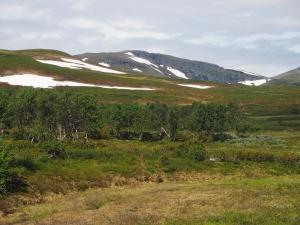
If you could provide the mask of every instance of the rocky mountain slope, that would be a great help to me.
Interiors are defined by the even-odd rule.
[[[88,53],[77,55],[75,57],[86,62],[91,64],[104,66],[108,68],[112,67],[115,68],[132,73],[133,72],[153,76],[175,78],[190,79],[226,83],[241,83],[247,81],[265,80],[265,77],[231,69],[226,69],[217,65],[204,62],[189,60],[162,54],[151,53],[143,51],[122,51],[124,52],[108,53]]]

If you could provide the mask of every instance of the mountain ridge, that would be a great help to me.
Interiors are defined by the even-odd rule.
[[[281,84],[296,85],[300,85],[300,67],[297,68],[278,75],[272,78],[272,81],[271,79],[270,83],[275,84]]]
[[[99,53],[86,53],[75,55],[73,56],[76,58],[95,65],[106,64],[114,68],[122,69],[126,71],[141,73],[152,76],[189,79],[209,81],[223,83],[237,83],[245,81],[252,81],[264,79],[266,78],[260,75],[256,75],[232,69],[226,69],[216,64],[200,61],[180,58],[175,56],[158,53],[151,53],[139,50],[125,50],[127,51]]]

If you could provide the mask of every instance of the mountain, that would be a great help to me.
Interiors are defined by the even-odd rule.
[[[134,71],[127,69],[127,71],[119,67],[113,67],[106,61],[101,61],[101,65],[94,65],[87,63],[88,59],[80,60],[75,58],[67,53],[53,50],[38,49],[17,51],[0,50],[0,92],[8,89],[12,91],[21,90],[25,87],[46,88],[61,90],[66,88],[76,92],[84,93],[88,95],[96,95],[99,102],[116,103],[123,103],[136,102],[141,103],[158,102],[166,104],[179,104],[186,105],[195,102],[218,102],[226,103],[231,102],[241,104],[254,115],[276,113],[288,114],[291,107],[296,105],[300,96],[300,92],[298,87],[292,89],[288,86],[283,85],[279,87],[276,85],[271,85],[264,87],[249,87],[238,84],[227,84],[223,83],[198,80],[174,79],[170,79],[163,76],[149,76],[143,73]],[[126,58],[127,53],[122,57]],[[172,68],[177,69],[174,65]]]
[[[117,68],[120,70],[126,71],[129,73],[138,73],[152,76],[161,77],[177,78],[199,80],[226,83],[239,83],[249,81],[264,80],[265,77],[231,69],[226,69],[217,65],[209,63],[185,59],[180,58],[168,55],[138,51],[127,51],[111,53],[88,53],[76,55],[74,57],[91,64],[104,66],[109,68],[110,67]]]
[[[154,92],[150,96],[160,95],[171,97],[178,95],[182,95],[189,98],[194,98],[193,93],[201,94],[199,91],[207,89],[235,85],[227,85],[219,83],[191,80],[168,79],[164,77],[147,76],[142,73],[138,76],[132,71],[124,71],[117,68],[110,68],[108,64],[94,65],[75,58],[68,54],[60,51],[43,49],[31,49],[27,50],[14,51],[4,50],[0,50],[0,87],[22,86],[40,88],[54,88],[67,87],[87,88],[91,87],[98,91],[107,92],[110,88],[117,96],[119,90],[126,91],[139,91]],[[189,89],[189,95],[185,94]]]
[[[277,76],[272,79],[270,83],[277,84],[283,84],[296,85],[300,85],[300,66],[299,68],[286,72]]]

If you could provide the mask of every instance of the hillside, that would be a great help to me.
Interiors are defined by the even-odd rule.
[[[279,75],[275,77],[274,78],[271,82],[271,83],[276,84],[283,84],[296,85],[300,85],[300,67],[296,69],[295,69]]]
[[[95,66],[76,59],[68,54],[60,51],[39,49],[37,50],[28,50],[16,51],[0,50],[0,73],[1,87],[11,88],[25,86],[46,87],[50,88],[66,86],[72,86],[73,91],[80,92],[85,92],[97,95],[100,102],[137,102],[141,103],[156,102],[171,104],[191,104],[195,101],[200,102],[217,102],[226,103],[233,102],[244,105],[248,112],[255,115],[284,114],[290,113],[292,107],[298,104],[298,100],[300,96],[299,88],[295,87],[276,86],[272,85],[256,87],[249,87],[238,84],[225,84],[212,82],[148,76],[138,73],[123,71],[116,67]],[[12,86],[7,84],[15,84]]]
[[[213,82],[228,83],[236,83],[244,81],[252,81],[265,79],[264,77],[230,69],[226,69],[217,65],[203,62],[184,59],[167,55],[146,52],[144,51],[122,51],[124,52],[108,53],[88,53],[77,55],[75,57],[89,63],[96,65],[103,65],[108,67],[112,66],[126,71],[160,77],[178,78],[209,81]]]

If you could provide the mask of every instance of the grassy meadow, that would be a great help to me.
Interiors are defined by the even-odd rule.
[[[27,190],[10,196],[1,202],[3,214],[0,220],[0,224],[227,224],[299,224],[300,176],[300,147],[299,132],[293,131],[272,131],[256,134],[259,136],[263,135],[265,139],[251,138],[236,141],[214,142],[209,142],[205,144],[208,157],[205,161],[198,161],[184,153],[187,143],[180,141],[172,143],[164,141],[154,142],[140,142],[136,140],[127,141],[113,139],[70,144],[66,146],[67,158],[52,160],[40,148],[38,144],[34,144],[5,140],[9,144],[14,145],[18,163],[23,167],[21,172],[27,179]]]

